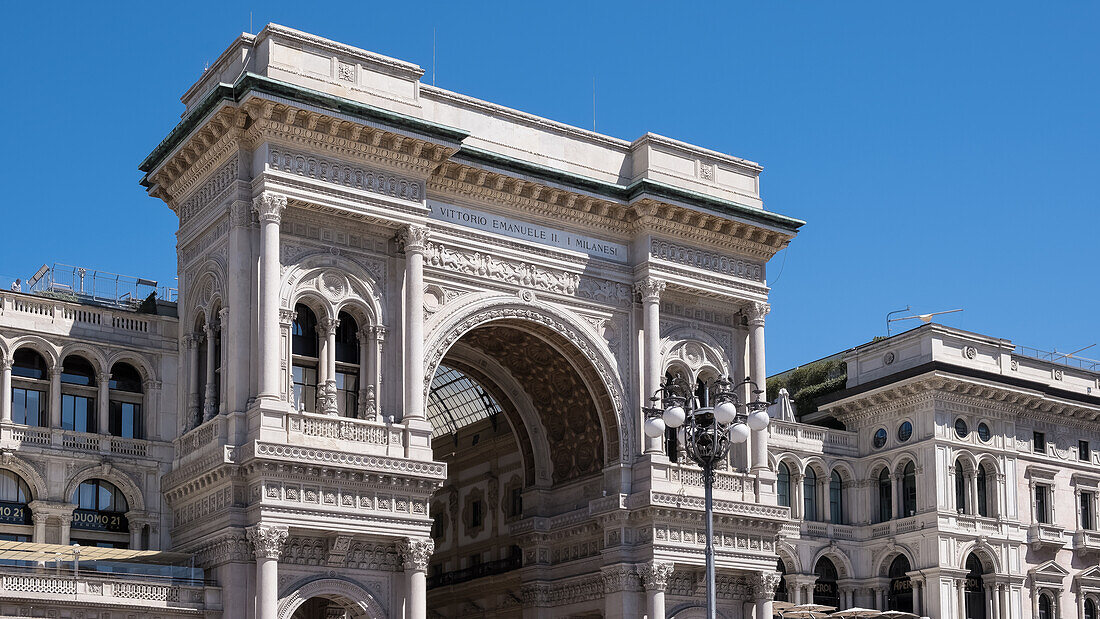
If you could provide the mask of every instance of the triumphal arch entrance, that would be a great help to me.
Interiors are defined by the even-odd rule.
[[[675,438],[645,438],[642,410],[667,373],[704,383],[720,376],[763,381],[767,261],[793,238],[801,222],[763,209],[756,163],[651,134],[628,143],[424,84],[416,65],[270,24],[257,35],[241,35],[183,96],[184,118],[142,163],[145,187],[177,213],[180,296],[179,419],[176,460],[162,482],[173,516],[172,549],[192,553],[222,587],[224,616],[264,619],[359,617],[690,617],[703,600],[703,491],[700,471],[677,455]],[[734,452],[716,480],[715,520],[719,610],[726,618],[767,617],[778,576],[774,541],[790,515],[777,502],[765,428]]]

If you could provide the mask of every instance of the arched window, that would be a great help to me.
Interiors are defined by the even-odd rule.
[[[807,467],[805,471],[803,482],[804,504],[804,520],[818,520],[817,503],[817,477],[813,467]]]
[[[968,557],[965,566],[968,572],[965,584],[966,614],[965,619],[986,619],[985,608],[985,595],[983,575],[984,568],[980,560],[975,554],[971,553]]]
[[[830,508],[830,516],[831,522],[841,524],[843,523],[843,508],[842,481],[838,471],[834,470],[830,476],[829,490]]]
[[[977,511],[979,516],[988,517],[990,514],[987,484],[988,477],[985,465],[980,465],[976,472],[977,476],[976,480],[977,492]]]
[[[97,431],[97,415],[96,410],[97,394],[95,369],[85,358],[75,355],[70,355],[64,359],[61,372],[62,394],[61,427],[66,430],[93,433]]]
[[[814,592],[813,599],[815,604],[831,606],[835,608],[839,606],[839,596],[837,583],[838,577],[836,568],[832,561],[826,557],[822,557],[817,563],[815,567],[815,574],[817,577],[814,587]]]
[[[1086,598],[1084,602],[1084,619],[1097,619],[1097,610],[1096,603],[1090,598]]]
[[[1053,609],[1053,605],[1050,594],[1045,593],[1040,594],[1038,609],[1039,607],[1038,619],[1054,619]]]
[[[72,542],[88,546],[103,546],[121,548],[128,548],[128,530],[129,524],[125,515],[129,510],[128,502],[122,491],[112,483],[101,479],[90,479],[81,483],[73,494],[72,501],[78,507],[73,511],[72,529],[79,529],[82,533],[72,535]]]
[[[912,516],[916,514],[917,506],[915,468],[915,464],[911,461],[903,468],[902,485],[902,517]]]
[[[782,506],[791,507],[791,477],[789,467],[784,463],[779,463],[777,470],[777,496],[778,504]]]
[[[890,565],[888,575],[890,579],[889,592],[887,598],[887,610],[893,610],[913,613],[913,596],[911,578],[906,574],[912,569],[908,560],[904,555],[897,555]]]
[[[312,310],[303,304],[296,304],[295,309],[296,316],[292,326],[293,385],[295,409],[316,412],[317,408],[318,364],[318,343],[317,320]]]
[[[15,351],[13,360],[12,375],[12,419],[14,423],[32,426],[48,426],[47,406],[49,387],[47,376],[47,365],[43,357],[31,348],[22,348]]]
[[[30,526],[32,524],[31,511],[28,506],[32,496],[29,487],[21,477],[12,471],[0,469],[0,540],[7,541],[31,541],[32,532]]]
[[[109,433],[114,436],[141,439],[145,438],[142,411],[143,383],[141,374],[129,363],[119,362],[112,367],[109,385]]]
[[[335,353],[336,369],[337,407],[340,415],[346,417],[356,417],[358,408],[359,384],[359,370],[360,356],[358,336],[359,328],[354,318],[345,312],[340,312],[336,335],[336,348]]]
[[[886,522],[892,519],[892,486],[889,471],[885,466],[878,475],[878,522]]]
[[[956,459],[955,466],[955,490],[956,506],[958,513],[969,513],[967,509],[967,495],[965,473],[962,461]]]
[[[785,564],[781,558],[777,562],[777,570],[780,577],[778,585],[773,596],[773,600],[778,601],[789,601],[789,598],[785,576],[786,576],[786,569]]]

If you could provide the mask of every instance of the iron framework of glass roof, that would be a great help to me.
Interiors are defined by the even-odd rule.
[[[433,427],[432,438],[458,432],[462,428],[484,419],[492,419],[502,410],[498,402],[477,382],[457,369],[441,364],[438,368],[433,378],[427,404],[427,416]]]

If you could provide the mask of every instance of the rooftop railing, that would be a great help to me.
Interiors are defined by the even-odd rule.
[[[1064,353],[1056,351],[1046,351],[1035,348],[1024,346],[1016,346],[1012,353],[1015,355],[1036,359],[1052,363],[1071,367],[1075,367],[1089,371],[1100,372],[1100,361],[1077,355],[1073,353]]]
[[[76,302],[92,302],[123,307],[134,307],[141,304],[150,294],[155,293],[160,301],[173,302],[177,301],[178,291],[175,287],[159,286],[157,281],[69,265],[55,263],[52,267],[44,267],[29,280],[23,289],[32,294],[55,296],[61,298],[71,297]]]

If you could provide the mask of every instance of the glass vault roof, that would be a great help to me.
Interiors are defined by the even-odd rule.
[[[460,429],[481,420],[490,418],[502,411],[499,403],[477,382],[459,370],[440,364],[433,378],[427,404],[427,416],[433,427],[432,438],[454,433]]]

